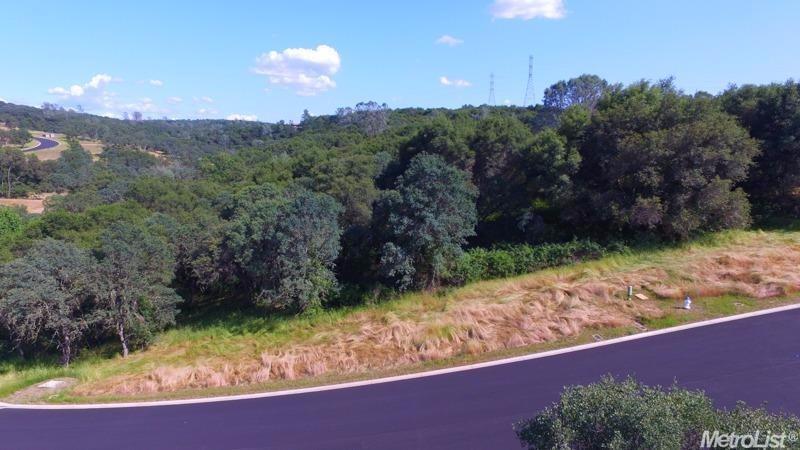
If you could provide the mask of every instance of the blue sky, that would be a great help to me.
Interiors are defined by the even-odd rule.
[[[88,112],[116,116],[139,109],[146,117],[203,118],[243,117],[267,121],[298,119],[304,108],[321,115],[366,99],[387,103],[392,107],[453,107],[487,101],[489,72],[495,72],[497,102],[522,103],[529,55],[534,55],[534,79],[537,103],[546,85],[584,73],[595,73],[615,83],[675,76],[678,86],[690,92],[698,90],[718,92],[731,83],[762,83],[800,77],[799,39],[800,0],[683,0],[661,1],[612,0],[304,1],[144,1],[129,2],[31,1],[4,3],[0,37],[3,65],[0,69],[0,99],[37,106],[46,101],[74,108],[79,104]]]

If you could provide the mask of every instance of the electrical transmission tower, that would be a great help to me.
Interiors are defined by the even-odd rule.
[[[496,102],[495,97],[495,88],[494,73],[490,73],[490,86],[488,102],[487,104],[490,106],[495,106]]]
[[[534,101],[533,73],[533,55],[529,56],[528,74],[528,78],[524,96],[523,107],[531,106]]]

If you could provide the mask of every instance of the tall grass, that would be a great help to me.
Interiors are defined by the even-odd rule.
[[[293,317],[262,317],[254,311],[236,310],[223,315],[203,317],[161,334],[149,349],[132,354],[129,358],[81,357],[71,368],[63,370],[44,365],[0,364],[0,395],[37,381],[58,376],[74,376],[81,381],[72,393],[81,396],[115,396],[148,395],[187,389],[217,388],[323,376],[391,370],[420,363],[524,347],[608,329],[639,325],[666,326],[675,320],[669,313],[684,295],[692,295],[713,314],[735,313],[733,298],[749,297],[755,305],[762,298],[784,296],[800,290],[800,233],[746,232],[727,232],[709,236],[695,243],[661,251],[642,251],[611,255],[598,260],[549,269],[514,277],[469,284],[441,295],[430,293],[408,294],[381,304],[342,308]],[[650,301],[626,301],[625,289],[628,284],[650,296]],[[704,303],[701,299],[714,297],[721,300]]]

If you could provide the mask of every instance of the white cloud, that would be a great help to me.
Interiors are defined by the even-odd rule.
[[[183,100],[181,97],[177,96],[172,96],[167,98],[167,102],[171,104],[177,104],[183,102]]]
[[[104,87],[112,81],[112,77],[106,74],[97,74],[90,79],[90,81],[82,85],[75,84],[68,88],[60,87],[56,87],[48,89],[48,93],[59,96],[63,99],[77,98],[84,97],[84,95],[97,95],[101,97],[103,96]]]
[[[86,86],[97,89],[104,85],[108,84],[112,81],[112,77],[106,74],[97,74],[93,76]]]
[[[255,73],[266,76],[269,83],[277,85],[283,85],[294,89],[298,95],[307,96],[312,96],[336,87],[336,83],[331,77],[337,73],[341,66],[340,56],[336,49],[327,45],[318,45],[315,49],[303,48],[288,48],[280,52],[272,51],[263,54],[256,58],[256,66],[252,69]]]
[[[7,103],[7,100],[3,99],[5,98],[0,97],[0,102],[4,102]]]
[[[122,100],[118,98],[116,93],[108,89],[110,83],[122,81],[107,74],[101,73],[94,76],[86,83],[73,85],[67,88],[63,87],[55,87],[47,90],[50,94],[58,96],[65,107],[70,108],[80,105],[85,111],[96,112],[102,115],[119,118],[125,112],[132,112],[136,111],[144,113],[158,114],[170,112],[159,106],[152,98],[146,97],[133,100]]]
[[[214,103],[214,99],[208,96],[203,96],[199,97],[195,97],[193,98],[195,102],[199,102],[211,104],[212,103]]]
[[[201,108],[196,111],[196,113],[203,116],[213,115],[217,113],[218,112],[214,109],[210,108]]]
[[[463,44],[464,40],[445,34],[438,38],[436,41],[437,44],[445,45],[453,47]]]
[[[566,16],[566,12],[564,6],[564,0],[495,0],[491,8],[491,12],[494,18],[505,19],[519,19],[528,20],[541,17],[547,19],[560,19]]]
[[[472,85],[469,81],[461,79],[451,79],[445,76],[441,76],[439,79],[440,84],[447,86],[451,86],[461,88],[469,87]]]
[[[239,121],[257,121],[258,119],[256,115],[238,114],[231,114],[226,117],[226,120]]]
[[[48,89],[48,93],[61,96],[66,98],[71,97],[79,97],[84,95],[85,91],[83,87],[79,85],[73,85],[67,89],[60,87],[56,87]]]
[[[163,86],[164,82],[158,79],[152,79],[148,81],[150,85],[159,87]]]

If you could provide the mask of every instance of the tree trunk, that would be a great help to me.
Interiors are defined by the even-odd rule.
[[[61,362],[62,366],[67,367],[69,366],[71,358],[71,341],[69,338],[65,338],[62,342],[61,347]]]
[[[117,329],[121,344],[122,344],[123,354],[124,358],[128,356],[129,352],[128,346],[127,337],[125,334],[124,325],[120,324],[118,324]]]

